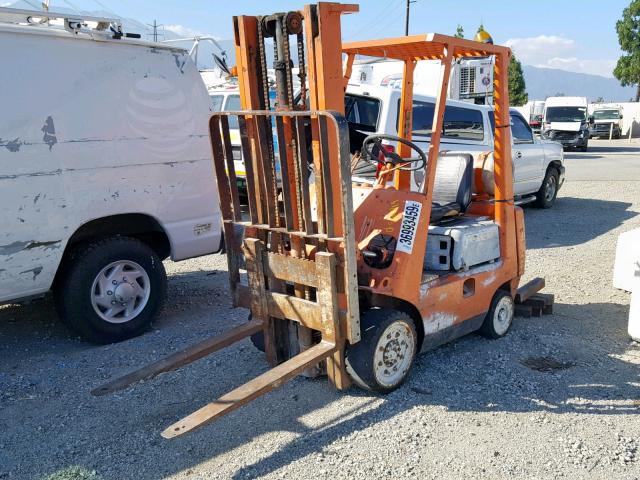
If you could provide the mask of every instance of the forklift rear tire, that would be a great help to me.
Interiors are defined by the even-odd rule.
[[[362,338],[357,344],[348,346],[345,353],[346,367],[347,371],[355,383],[363,389],[384,393],[390,392],[398,388],[406,379],[413,364],[417,352],[418,338],[413,320],[405,312],[389,309],[373,309],[364,312],[361,316],[361,324]]]
[[[483,336],[494,339],[500,338],[506,335],[512,325],[514,316],[514,303],[513,299],[509,293],[503,290],[498,290],[494,296],[489,310],[479,331]]]

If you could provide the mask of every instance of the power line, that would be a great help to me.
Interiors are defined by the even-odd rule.
[[[63,0],[63,2],[70,6],[73,9],[77,12],[80,13],[86,13],[86,12],[69,1],[67,0]]]
[[[118,17],[118,15],[108,7],[98,0],[93,0],[93,2],[100,6],[103,9],[108,13],[113,16],[116,17]]]
[[[398,8],[404,0],[392,0],[381,8],[377,13],[369,17],[369,21],[364,22],[364,25],[353,34],[345,37],[349,39],[354,39],[366,31],[371,31],[373,26],[374,30],[378,25],[382,25],[388,28],[389,22],[387,16],[390,12]]]

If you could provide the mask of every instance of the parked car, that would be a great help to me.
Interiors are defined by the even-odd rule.
[[[621,136],[621,121],[623,117],[620,109],[616,108],[599,108],[594,110],[590,118],[590,125],[589,132],[590,138],[597,137],[604,137],[609,138],[610,135],[615,139],[619,139]]]
[[[543,208],[551,207],[564,180],[563,150],[560,144],[536,138],[524,117],[516,111],[511,110],[514,172],[514,194],[520,203],[531,201]],[[493,147],[494,116],[492,107],[450,100],[446,103],[443,133],[440,147],[441,151],[471,154],[479,168],[483,169],[484,189],[492,193]],[[399,113],[400,90],[395,88],[358,85],[349,85],[347,89],[345,113],[354,133],[352,140],[357,143],[356,137],[374,133],[397,134]],[[433,97],[414,94],[412,140],[426,152],[429,145],[435,102]],[[414,176],[416,189],[420,181],[419,176]],[[356,176],[364,173],[355,171]],[[371,174],[370,168],[365,174]]]
[[[0,24],[0,54],[6,65],[0,71],[0,204],[0,303],[15,302],[52,290],[62,319],[89,340],[99,343],[116,342],[139,334],[147,329],[162,306],[166,288],[166,276],[162,259],[180,260],[219,251],[221,244],[221,217],[207,129],[210,102],[204,85],[186,50],[141,40],[104,29],[88,29],[76,22],[77,30],[41,25]]]
[[[530,116],[529,125],[531,128],[533,133],[537,135],[541,134],[542,122],[542,115],[540,114],[538,115],[532,115]]]
[[[546,99],[543,116],[543,122],[541,136],[542,138],[559,142],[566,148],[576,148],[585,153],[588,149],[589,131],[587,112],[588,103],[586,97],[550,97]]]

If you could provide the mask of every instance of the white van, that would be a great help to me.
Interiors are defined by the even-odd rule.
[[[542,208],[551,207],[564,180],[565,171],[562,147],[558,143],[542,140],[535,137],[526,119],[517,111],[511,110],[512,149],[514,168],[514,193],[520,204],[530,201]],[[475,161],[482,161],[483,177],[486,191],[493,192],[493,127],[494,119],[492,107],[464,102],[447,100],[440,150],[445,151],[471,154]],[[352,151],[363,140],[358,138],[374,133],[397,135],[400,103],[400,89],[390,87],[348,84],[345,100],[345,112],[351,128]],[[429,144],[435,105],[435,98],[414,92],[412,141],[427,153]],[[415,188],[423,180],[414,174]],[[483,153],[488,153],[485,160],[480,160]]]
[[[587,151],[590,134],[588,120],[588,103],[586,97],[548,97],[545,102],[541,135],[542,138],[559,142],[566,148],[576,148],[583,152]]]
[[[141,333],[148,327],[161,306],[166,288],[166,275],[161,261],[170,256],[174,261],[215,252],[221,247],[221,214],[208,137],[209,96],[197,70],[185,50],[140,40],[105,28],[107,21],[90,30],[79,21],[66,19],[64,28],[39,24],[24,25],[29,19],[26,14],[10,17],[14,23],[0,23],[0,53],[4,65],[0,72],[0,226],[0,302],[14,302],[52,290],[62,319],[92,342],[115,342]]]

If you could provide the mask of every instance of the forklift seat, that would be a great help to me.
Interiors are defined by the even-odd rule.
[[[450,153],[444,152],[438,157],[434,185],[430,223],[435,223],[446,217],[454,216],[465,212],[471,201],[473,181],[473,156],[465,153]]]

